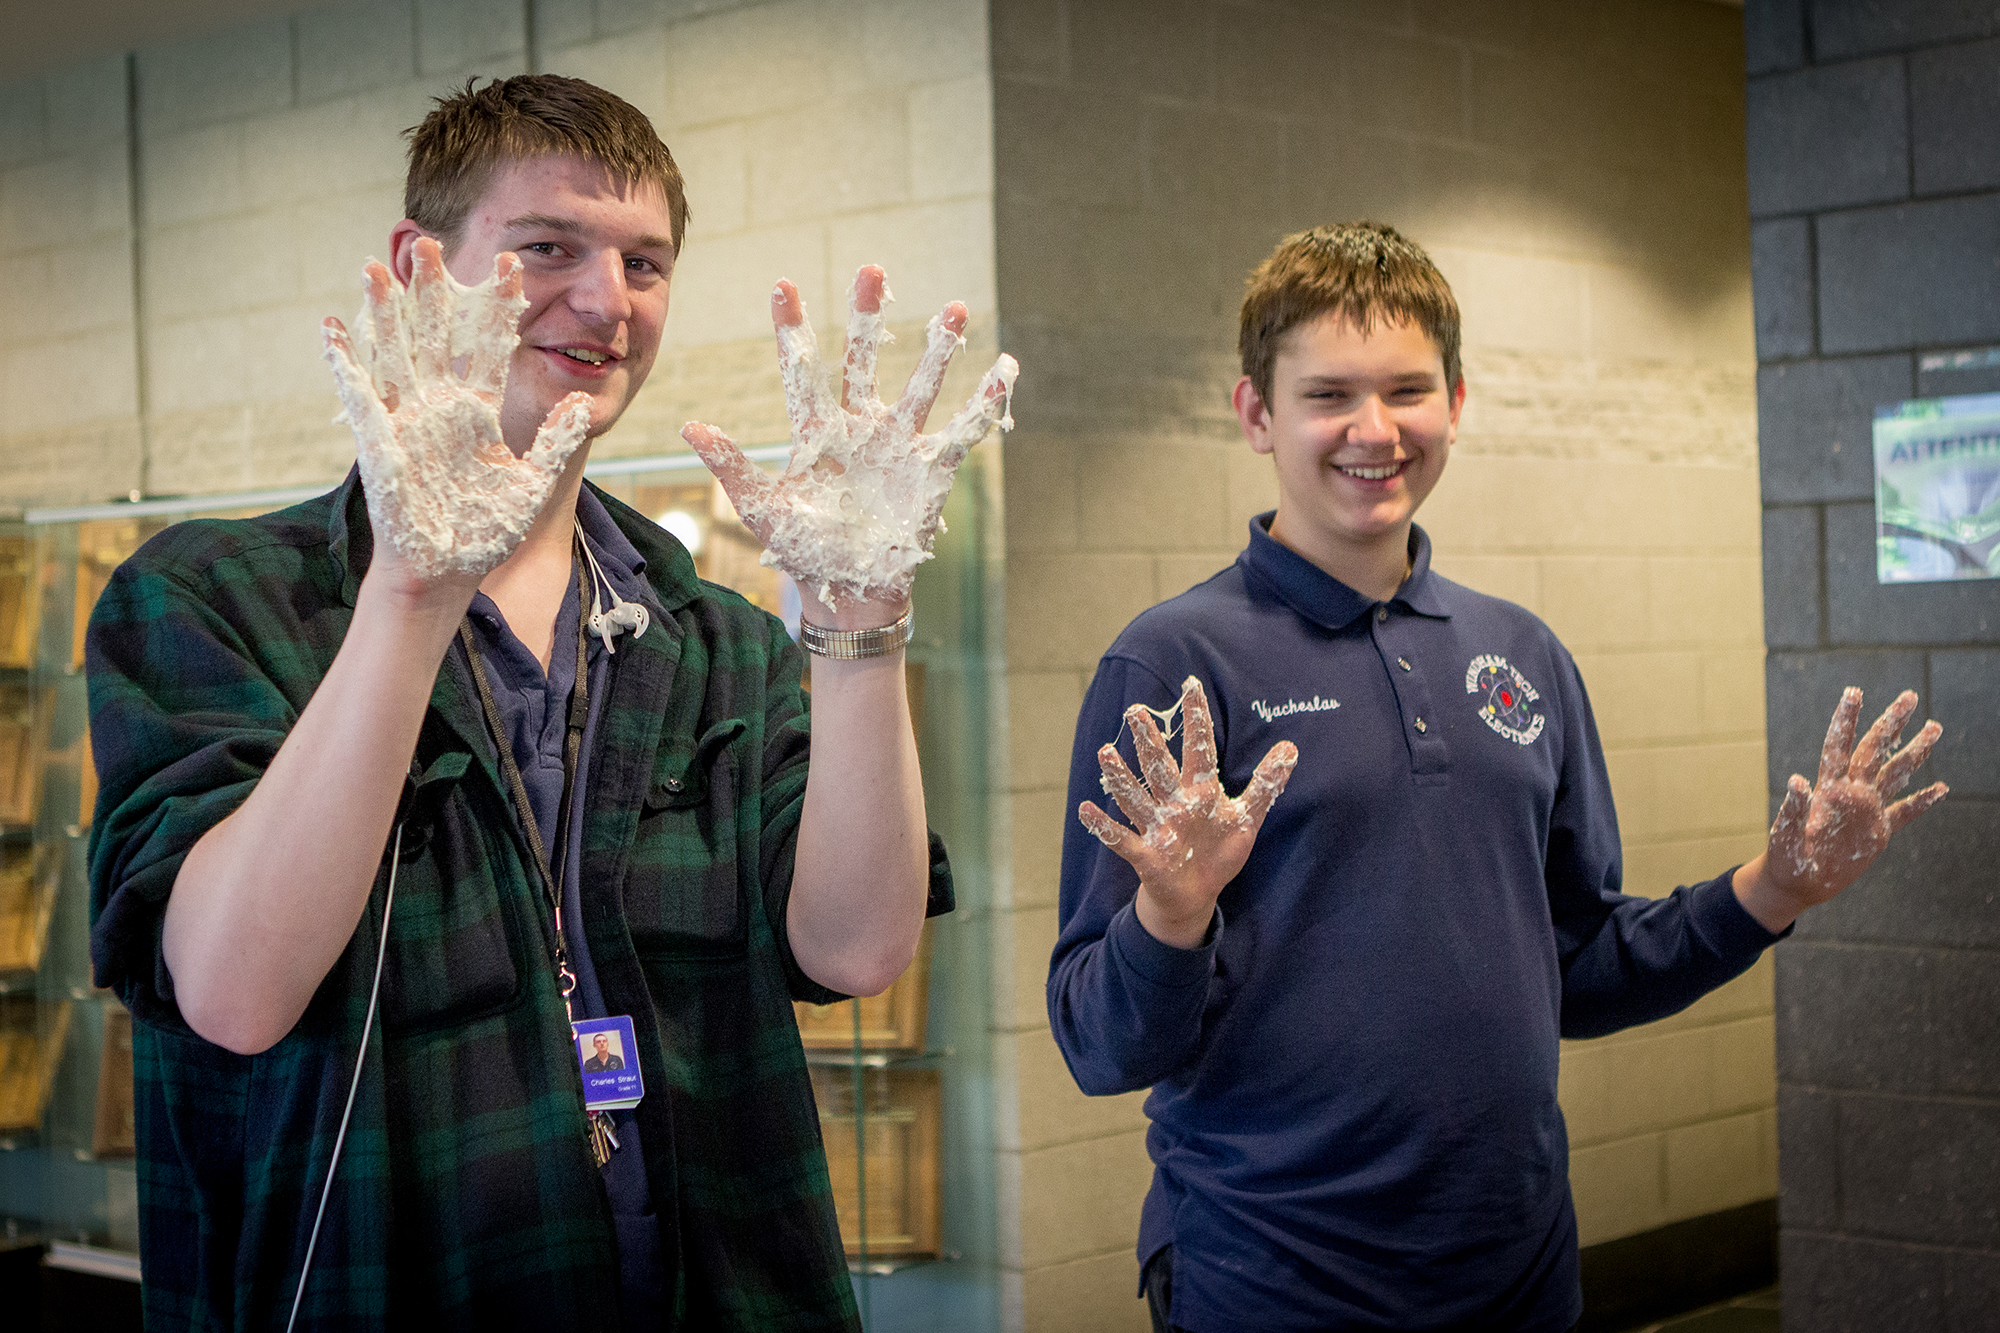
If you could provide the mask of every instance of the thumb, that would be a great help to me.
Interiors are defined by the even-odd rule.
[[[580,391],[568,395],[553,408],[539,430],[533,444],[522,461],[543,474],[551,484],[585,437],[591,424],[590,396]]]
[[[767,511],[775,482],[746,457],[731,438],[713,426],[691,421],[683,427],[681,434],[724,488],[742,521],[762,540],[769,541],[769,520]]]
[[[1286,786],[1298,760],[1298,751],[1292,742],[1280,741],[1260,760],[1242,797],[1244,812],[1253,832],[1259,829],[1271,806]]]
[[[1774,847],[1796,849],[1802,842],[1810,807],[1812,788],[1803,777],[1793,774],[1788,781],[1787,789],[1769,835],[1768,842]]]

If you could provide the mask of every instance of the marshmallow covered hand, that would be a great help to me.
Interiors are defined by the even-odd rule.
[[[953,355],[961,345],[967,310],[955,301],[929,323],[927,345],[902,397],[891,406],[879,401],[876,374],[878,348],[889,339],[880,306],[887,295],[880,270],[869,265],[856,277],[847,332],[844,399],[834,391],[794,285],[781,281],[772,299],[779,358],[793,440],[791,459],[782,475],[766,475],[715,427],[692,422],[681,432],[725,488],[742,521],[766,546],[763,562],[782,570],[828,605],[907,596],[917,565],[930,557],[954,474],[965,455],[996,425],[1010,429],[1007,402],[1019,368],[1011,356],[1000,356],[965,406],[937,433],[921,433]]]
[[[555,406],[525,456],[516,458],[502,437],[500,411],[521,312],[526,309],[519,258],[508,252],[497,257],[493,277],[476,287],[464,287],[447,272],[437,241],[425,237],[415,242],[412,284],[407,290],[377,261],[364,268],[365,302],[353,336],[333,317],[323,323],[324,355],[332,366],[345,420],[353,431],[371,523],[378,542],[386,541],[420,578],[481,577],[506,559],[537,517],[590,423],[588,395],[574,392]]]
[[[1891,835],[1941,800],[1949,791],[1944,783],[1936,783],[1893,802],[1943,733],[1940,724],[1932,719],[1901,751],[1894,748],[1919,699],[1914,692],[1905,690],[1857,742],[1856,736],[1863,692],[1850,686],[1835,711],[1823,747],[1816,784],[1793,774],[1770,834],[1767,872],[1803,907],[1830,899],[1860,876],[1887,845]]]
[[[1260,760],[1241,796],[1229,798],[1220,780],[1213,724],[1199,679],[1186,678],[1179,707],[1183,731],[1182,760],[1177,765],[1151,709],[1135,703],[1124,714],[1144,780],[1132,773],[1113,743],[1098,749],[1103,787],[1135,826],[1127,829],[1090,801],[1079,804],[1078,816],[1086,828],[1137,872],[1143,890],[1152,894],[1168,917],[1195,917],[1205,923],[1219,894],[1244,866],[1269,808],[1285,788],[1299,755],[1291,741],[1280,741]]]

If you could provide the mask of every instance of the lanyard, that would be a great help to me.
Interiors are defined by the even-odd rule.
[[[574,786],[588,709],[588,667],[583,619],[584,574],[582,561],[573,557],[578,599],[575,678],[569,701],[564,757],[564,778],[557,825],[557,847],[554,861],[544,844],[526,787],[498,712],[468,616],[458,629],[507,783],[540,875],[553,926],[553,960],[567,1021],[575,1024],[574,999],[577,982],[567,947],[562,906],[562,878],[573,811]],[[608,1114],[602,1110],[588,1113],[587,1136],[596,1164],[602,1168],[618,1145]]]

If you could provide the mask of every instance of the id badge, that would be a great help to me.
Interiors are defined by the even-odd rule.
[[[628,1109],[636,1106],[643,1098],[643,1080],[638,1064],[632,1019],[628,1016],[614,1016],[572,1023],[583,1084],[586,1109],[590,1111]]]

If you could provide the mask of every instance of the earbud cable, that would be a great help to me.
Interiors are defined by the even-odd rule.
[[[381,935],[362,1035],[355,1066],[305,1255],[292,1309],[286,1327],[287,1333],[292,1333],[300,1310],[304,1291],[311,1269],[317,1241],[334,1181],[364,1065],[379,996],[403,830],[400,821],[395,829],[382,918]]]

